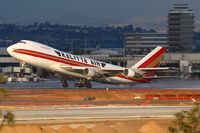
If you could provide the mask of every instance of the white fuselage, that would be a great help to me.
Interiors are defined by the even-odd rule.
[[[67,76],[79,78],[87,78],[82,73],[78,73],[73,71],[68,71],[61,68],[60,66],[63,65],[71,67],[71,66],[86,67],[90,67],[95,69],[108,68],[112,68],[113,70],[123,68],[118,66],[99,61],[87,58],[82,56],[70,54],[65,52],[63,52],[43,44],[34,42],[32,41],[23,40],[9,47],[8,48],[7,50],[11,56],[18,60],[32,65],[38,67],[49,70],[53,72],[59,73]],[[135,78],[127,78],[125,77],[121,74],[117,74],[112,76],[108,77],[93,78],[92,80],[99,82],[114,84],[127,84],[141,82],[148,82],[150,81],[144,79],[138,80],[133,79]]]

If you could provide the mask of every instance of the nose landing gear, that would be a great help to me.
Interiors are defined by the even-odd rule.
[[[74,84],[74,87],[81,88],[92,88],[92,85],[89,80],[85,79],[80,79],[79,82]],[[63,78],[61,81],[62,84],[64,88],[68,88],[69,86],[67,82],[67,78]]]
[[[25,67],[26,65],[26,63],[24,62],[20,62],[20,70],[19,77],[24,77],[24,75],[26,71]]]

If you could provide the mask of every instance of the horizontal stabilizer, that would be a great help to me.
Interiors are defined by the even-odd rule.
[[[177,78],[181,78],[181,76],[151,76],[149,77],[143,77],[146,79],[171,79],[174,78],[172,79],[176,78],[179,79]]]
[[[161,71],[174,70],[179,70],[177,68],[171,67],[159,67],[155,68],[140,68],[141,71]]]

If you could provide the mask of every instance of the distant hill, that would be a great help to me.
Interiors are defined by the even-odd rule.
[[[85,15],[77,13],[69,13],[55,17],[54,18],[49,20],[49,22],[62,24],[75,25],[79,25],[96,26],[100,26],[105,24],[112,25],[117,25],[124,24],[124,22],[120,21],[111,20],[107,20],[98,18],[92,17]]]

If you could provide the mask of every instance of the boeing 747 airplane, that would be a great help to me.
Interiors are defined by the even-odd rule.
[[[48,46],[37,42],[26,40],[22,40],[17,43],[8,47],[7,50],[10,55],[21,62],[25,63],[48,70],[53,72],[58,73],[66,77],[71,77],[76,78],[81,80],[77,83],[75,83],[75,87],[91,87],[90,81],[94,81],[103,83],[114,84],[128,84],[141,83],[145,83],[149,82],[154,79],[164,78],[166,77],[160,77],[155,75],[155,71],[164,71],[172,68],[166,67],[159,67],[163,54],[166,50],[165,48],[158,46],[151,52],[134,65],[132,67],[128,68],[118,66],[95,60],[91,59],[85,57],[64,52]],[[63,83],[63,87],[68,87],[67,78]]]

